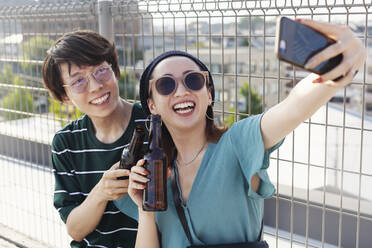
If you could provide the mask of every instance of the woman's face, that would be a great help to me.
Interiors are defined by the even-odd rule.
[[[169,130],[176,129],[192,129],[199,125],[205,125],[206,121],[205,115],[208,105],[210,105],[212,101],[210,90],[207,89],[206,84],[199,90],[191,90],[186,87],[183,82],[184,76],[193,71],[200,72],[199,66],[189,58],[181,56],[173,56],[159,62],[153,71],[150,83],[150,88],[152,97],[148,101],[149,108],[152,114],[159,114]],[[155,87],[156,81],[159,78],[164,76],[170,76],[176,79],[176,89],[168,95],[163,95],[159,93]]]

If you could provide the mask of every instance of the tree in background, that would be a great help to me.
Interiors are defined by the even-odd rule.
[[[83,115],[85,114],[80,111],[80,110],[71,105],[64,104],[50,97],[49,100],[49,112],[54,114],[55,119],[58,120],[61,124],[63,126],[70,122],[72,120],[77,119]]]
[[[28,90],[20,88],[11,88],[13,92],[11,92],[1,100],[1,107],[8,110],[16,110],[16,111],[32,113],[34,108],[33,99],[31,94]],[[9,112],[4,115],[5,120],[12,120],[29,117],[27,116],[29,115],[20,113],[14,112]],[[22,86],[24,85],[24,81],[19,78],[19,76],[13,76],[12,79],[12,83],[16,86]]]
[[[11,65],[4,65],[0,78],[0,84],[12,84],[16,86],[30,86],[39,87],[41,86],[38,80],[26,79],[28,75],[37,78],[41,78],[41,64],[37,61],[42,61],[46,55],[46,52],[53,43],[53,41],[46,36],[35,36],[21,43],[19,48],[23,51],[23,59],[28,60],[32,62],[22,62],[21,64],[22,72],[18,75],[14,75],[13,68]],[[0,106],[5,109],[10,110],[16,110],[16,111],[33,113],[35,110],[35,101],[38,100],[36,96],[32,94],[30,90],[14,87],[8,87],[8,91],[2,91],[0,94]],[[5,113],[4,118],[7,120],[11,120],[29,117],[27,114],[12,112]]]
[[[24,74],[36,77],[40,77],[41,67],[41,63],[37,62],[43,60],[49,47],[53,44],[54,41],[45,36],[35,36],[21,43],[20,48],[23,52],[23,59],[28,60],[32,62],[22,62],[21,67]],[[14,87],[8,87],[8,91],[2,91],[0,94],[0,106],[5,109],[10,110],[16,110],[16,111],[33,113],[35,109],[34,108],[34,98],[30,91],[25,89]],[[26,86],[40,86],[37,80],[32,80],[24,81],[22,74],[18,75],[14,75],[13,69],[11,65],[4,65],[0,78],[0,84],[12,84],[16,86]],[[17,112],[4,112],[4,118],[7,120],[11,120],[29,117],[29,115]]]
[[[12,83],[13,75],[14,75],[12,66],[9,64],[4,64],[1,72],[0,78],[0,82],[3,83]]]
[[[243,119],[249,116],[246,115],[249,114],[253,115],[262,113],[263,110],[262,105],[262,98],[257,91],[251,89],[248,83],[244,82],[243,86],[239,89],[239,94],[244,97],[245,101],[245,109],[243,112],[239,112],[237,116],[238,120],[235,120],[235,114],[229,114],[225,119],[225,123],[229,128],[236,121]],[[235,109],[236,108],[232,107],[228,110],[231,112],[235,112]]]
[[[0,75],[0,84],[13,84],[13,81],[14,75],[12,66],[8,64],[4,64]],[[0,90],[0,99],[7,95],[7,91],[5,90]]]
[[[47,51],[51,46],[54,42],[53,40],[46,36],[42,36],[38,35],[33,37],[26,41],[22,42],[21,46],[20,44],[20,49],[23,50],[23,56],[25,60],[30,60],[33,62],[22,62],[21,66],[23,70],[26,74],[34,75],[36,76],[41,73],[41,69],[42,65],[36,62],[44,60]]]
[[[250,113],[253,114],[253,115],[262,113],[263,110],[262,105],[262,98],[257,91],[254,90],[250,88],[249,84],[246,82],[242,85],[244,86],[240,88],[240,93],[245,99],[245,105],[246,112],[244,113],[249,113],[249,109],[250,111]],[[249,100],[250,97],[250,102]]]
[[[132,100],[138,99],[139,97],[138,92],[139,90],[137,86],[139,86],[139,80],[134,72],[130,72],[126,71],[127,72],[121,72],[120,75],[120,79],[118,83],[119,89],[119,95],[125,99]]]

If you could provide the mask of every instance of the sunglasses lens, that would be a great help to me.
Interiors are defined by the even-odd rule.
[[[170,77],[163,77],[156,81],[156,90],[162,95],[167,95],[171,94],[174,90],[176,85],[176,82]]]
[[[188,74],[185,79],[185,85],[191,90],[197,91],[198,90],[202,89],[202,88],[204,85],[205,81],[205,77],[200,73],[194,72],[189,74]]]

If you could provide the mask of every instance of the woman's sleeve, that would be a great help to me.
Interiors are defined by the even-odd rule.
[[[262,137],[260,124],[263,114],[252,116],[235,123],[231,128],[229,134],[230,141],[236,156],[238,159],[240,167],[247,181],[249,187],[248,192],[248,196],[255,198],[270,198],[275,192],[275,187],[271,182],[267,173],[267,168],[269,167],[270,159],[270,154],[279,147],[283,143],[284,139],[271,148],[265,151]],[[257,173],[261,180],[259,189],[255,192],[252,188],[251,182],[252,176],[256,174]]]

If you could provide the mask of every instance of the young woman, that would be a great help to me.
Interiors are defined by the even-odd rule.
[[[266,170],[269,165],[269,154],[279,146],[283,138],[314,113],[318,108],[324,104],[341,88],[349,84],[357,71],[365,62],[366,52],[361,43],[347,27],[308,20],[297,20],[335,39],[336,43],[313,57],[306,67],[311,68],[323,61],[342,53],[344,58],[341,64],[331,71],[320,76],[311,74],[296,85],[287,98],[264,113],[237,122],[227,131],[218,128],[214,125],[212,108],[214,96],[213,81],[209,72],[203,63],[189,54],[176,51],[166,52],[155,59],[145,70],[141,79],[141,100],[145,112],[160,115],[163,122],[163,143],[175,180],[187,226],[190,231],[191,240],[194,245],[206,245],[249,242],[253,242],[259,239],[263,214],[263,199],[271,197],[275,190],[268,177]],[[136,247],[180,247],[184,248],[190,245],[176,210],[170,180],[168,182],[168,210],[164,212],[146,212],[142,210],[142,194],[148,180],[145,176],[149,173],[143,168],[144,161],[142,160],[131,170],[128,191],[131,198],[138,206],[138,217],[139,225],[136,243]],[[123,211],[129,213],[133,210],[129,208],[128,202],[123,198],[115,203]],[[329,80],[344,75],[337,83]]]

